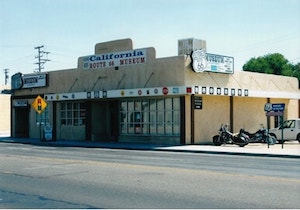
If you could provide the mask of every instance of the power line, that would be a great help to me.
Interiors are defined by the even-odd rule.
[[[43,68],[44,70],[44,67],[43,67],[46,62],[51,60],[43,58],[44,54],[46,54],[48,58],[48,54],[51,52],[46,52],[41,50],[41,48],[45,47],[42,45],[40,46],[38,46],[33,49],[37,49],[38,50],[38,54],[35,58],[39,59],[38,60],[38,62],[34,64],[37,64],[38,66],[38,68],[36,68],[37,72],[39,72],[40,73]]]

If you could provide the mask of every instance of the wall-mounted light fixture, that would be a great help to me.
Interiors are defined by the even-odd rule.
[[[195,94],[198,94],[199,92],[199,86],[195,86],[194,89]]]
[[[228,88],[224,88],[224,95],[228,95]]]
[[[238,96],[242,96],[242,89],[238,89]]]
[[[209,94],[214,94],[214,87],[210,87],[209,90]]]
[[[91,98],[91,92],[87,92],[87,98]]]
[[[107,98],[107,91],[103,91],[103,98]]]
[[[100,91],[94,91],[94,98],[99,98],[100,97],[99,92]]]
[[[235,89],[233,87],[231,90],[231,95],[234,96],[235,94]]]

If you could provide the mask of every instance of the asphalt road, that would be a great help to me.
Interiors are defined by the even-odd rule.
[[[263,157],[230,155],[148,151],[108,149],[37,146],[9,143],[0,143],[0,208],[249,208],[258,208],[262,209],[271,208],[300,208],[300,169],[299,159],[287,158]]]

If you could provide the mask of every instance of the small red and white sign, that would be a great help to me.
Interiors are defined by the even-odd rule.
[[[164,95],[167,95],[168,93],[168,88],[167,87],[163,87],[162,91]]]

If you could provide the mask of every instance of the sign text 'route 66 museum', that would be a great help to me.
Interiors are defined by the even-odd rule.
[[[106,141],[154,143],[159,144],[204,144],[212,142],[212,138],[217,132],[220,125],[225,123],[229,124],[232,131],[236,132],[241,128],[251,131],[256,131],[261,123],[266,124],[266,118],[264,107],[266,103],[285,103],[284,117],[289,118],[299,118],[299,104],[300,94],[297,78],[239,71],[234,71],[234,57],[206,52],[206,41],[194,39],[178,40],[178,56],[157,58],[155,49],[151,46],[135,50],[131,39],[123,39],[95,44],[95,54],[79,57],[77,68],[30,74],[19,73],[12,76],[11,121],[11,137],[21,137],[40,138],[42,126],[52,127],[52,140]],[[34,101],[40,95],[47,105],[40,113],[31,108]],[[269,117],[271,127],[276,125],[276,117]]]

